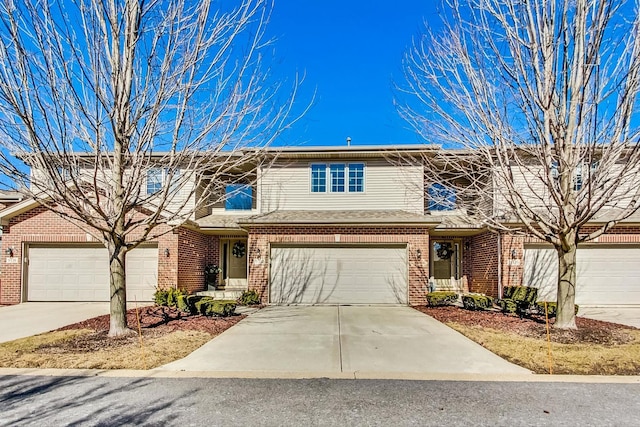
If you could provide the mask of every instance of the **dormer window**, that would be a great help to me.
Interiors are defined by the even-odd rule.
[[[364,163],[332,163],[326,164],[311,164],[311,183],[310,187],[312,193],[324,193],[328,192],[335,193],[360,193],[364,192],[365,182],[364,171],[365,167]]]

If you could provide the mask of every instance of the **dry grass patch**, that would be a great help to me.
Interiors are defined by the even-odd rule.
[[[199,331],[178,331],[144,340],[141,348],[137,335],[129,338],[111,340],[113,345],[96,351],[87,351],[85,343],[97,334],[89,329],[71,331],[58,331],[14,341],[0,345],[0,366],[14,368],[108,369],[150,369],[184,357],[211,339],[212,335]],[[81,344],[75,349],[74,342]]]
[[[601,375],[640,375],[640,330],[633,327],[577,317],[578,329],[566,331],[550,329],[551,350],[551,366],[553,374]],[[549,357],[546,325],[543,318],[537,317],[520,319],[516,316],[506,315],[499,312],[471,311],[455,307],[417,307],[418,310],[430,315],[461,333],[496,354],[511,362],[538,373],[549,373]]]
[[[553,374],[612,375],[640,375],[640,331],[628,331],[632,339],[628,344],[610,345],[575,343],[568,344],[555,342],[551,342],[551,355]],[[504,359],[538,373],[549,373],[548,344],[544,339],[525,337],[518,334],[477,326],[469,326],[456,323],[446,323],[446,324]]]
[[[139,312],[142,329],[142,346],[138,334],[120,338],[108,338],[109,316],[101,316],[68,326],[55,331],[0,344],[0,367],[13,368],[105,369],[151,369],[184,357],[247,316],[236,316],[225,318],[214,318],[202,316],[190,316],[169,308],[147,307]],[[137,325],[136,310],[129,310],[128,315],[128,325]]]

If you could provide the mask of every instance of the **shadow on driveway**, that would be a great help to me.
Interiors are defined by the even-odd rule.
[[[521,374],[530,372],[506,361],[434,319],[411,308],[402,306],[290,306],[286,307],[268,307],[253,314],[185,358],[157,368],[167,370],[235,372],[306,373],[314,377],[339,373],[394,373]]]

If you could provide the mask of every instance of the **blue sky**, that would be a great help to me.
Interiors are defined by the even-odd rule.
[[[299,99],[301,103],[308,102],[316,90],[315,103],[305,117],[279,139],[278,145],[344,145],[349,135],[353,145],[401,144],[422,143],[418,137],[399,116],[393,105],[393,81],[402,82],[401,62],[404,53],[411,44],[411,39],[423,29],[424,19],[432,23],[438,20],[436,0],[399,0],[391,1],[375,0],[363,1],[341,0],[307,1],[275,0],[268,32],[276,39],[275,45],[277,61],[274,72],[291,80],[295,72],[306,73],[306,78]]]

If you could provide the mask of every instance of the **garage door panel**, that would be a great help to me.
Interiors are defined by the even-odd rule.
[[[640,248],[628,247],[602,247],[588,246],[577,249],[577,276],[576,303],[580,305],[617,305],[640,304]],[[524,285],[539,287],[539,300],[555,301],[557,293],[557,257],[555,249],[535,247],[525,248],[525,258]]]
[[[29,250],[27,297],[29,301],[108,301],[110,296],[108,254],[106,248],[93,246],[63,247],[31,246]],[[157,270],[158,250],[156,246],[138,247],[127,254],[127,300],[132,301],[151,301],[157,282]]]
[[[271,302],[286,304],[359,304],[396,303],[406,304],[407,299],[406,270],[406,248],[336,247],[277,247],[272,249],[271,278]]]

